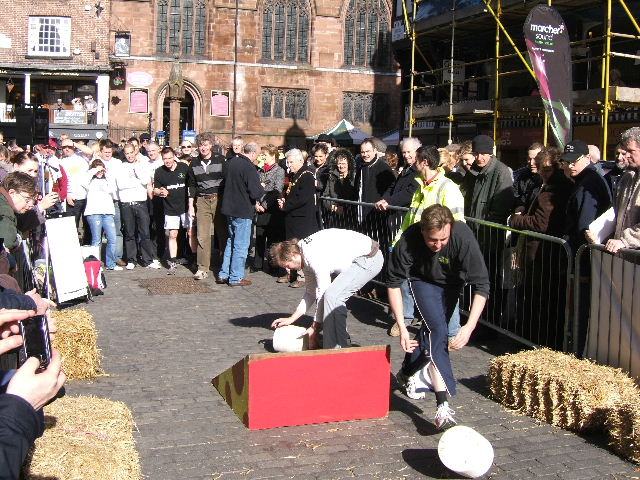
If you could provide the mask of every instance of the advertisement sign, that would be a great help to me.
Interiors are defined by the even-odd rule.
[[[549,118],[549,123],[557,144],[561,148],[572,139],[572,133],[571,114],[573,109],[572,100],[572,73],[571,56],[567,29],[561,16],[553,7],[546,5],[538,5],[530,11],[524,25],[524,35],[531,63],[535,73],[538,87],[543,104]]]
[[[129,88],[129,113],[135,113],[148,114],[148,89],[144,88]]]
[[[141,71],[134,71],[127,74],[127,82],[131,85],[135,87],[141,87],[139,88],[147,87],[153,83],[153,77],[149,73]]]
[[[211,90],[211,109],[210,116],[217,116],[228,117],[230,113],[230,98],[231,92],[227,91],[219,91]]]

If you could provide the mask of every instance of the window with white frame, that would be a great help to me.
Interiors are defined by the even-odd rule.
[[[70,49],[71,39],[71,17],[30,16],[28,28],[28,56],[67,57],[71,55]]]

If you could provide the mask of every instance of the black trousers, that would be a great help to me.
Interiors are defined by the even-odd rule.
[[[121,202],[121,216],[124,229],[126,258],[128,263],[136,262],[138,254],[137,239],[140,243],[140,259],[142,264],[146,266],[152,262],[155,257],[154,252],[154,247],[150,239],[150,233],[149,228],[150,222],[150,218],[147,207],[146,201],[133,203]]]

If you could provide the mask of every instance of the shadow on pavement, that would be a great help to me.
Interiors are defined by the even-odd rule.
[[[359,297],[354,295],[347,302],[347,306],[352,316],[357,320],[363,324],[374,326],[381,328],[388,329],[391,325],[386,309],[385,305],[377,302]]]
[[[417,472],[429,478],[446,479],[459,479],[466,478],[450,470],[441,463],[438,454],[437,449],[430,448],[426,449],[407,449],[402,452],[402,456],[405,462]]]

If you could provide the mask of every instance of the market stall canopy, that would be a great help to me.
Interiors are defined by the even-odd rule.
[[[344,146],[359,145],[364,140],[371,137],[371,135],[364,132],[359,129],[343,118],[341,121],[331,128],[321,133],[322,134],[331,135],[336,141],[338,145]],[[315,140],[321,134],[311,137]]]
[[[398,145],[400,140],[400,132],[397,128],[396,130],[391,131],[384,134],[379,138],[387,145]]]

